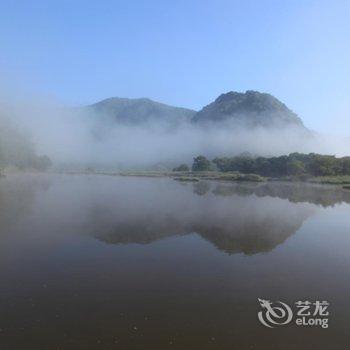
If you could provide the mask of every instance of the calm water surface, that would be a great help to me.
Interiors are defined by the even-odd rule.
[[[60,175],[25,175],[0,179],[0,350],[83,349],[191,349],[347,349],[350,345],[350,193],[333,187],[275,183],[261,184],[237,184],[206,182],[183,184],[169,179]],[[259,323],[257,314],[261,309],[257,298],[283,301],[291,306],[298,300],[327,300],[330,304],[329,328],[298,326],[294,323],[270,329]]]

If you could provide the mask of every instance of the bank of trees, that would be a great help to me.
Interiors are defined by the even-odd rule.
[[[253,173],[270,177],[293,176],[305,175],[320,176],[350,175],[350,157],[344,157],[340,158],[330,155],[324,155],[312,153],[308,154],[292,153],[288,155],[276,157],[261,157],[239,156],[227,158],[215,158],[213,162],[219,170],[224,172],[233,171],[237,171],[243,173]]]
[[[0,169],[4,169],[10,167],[14,167],[21,170],[28,169],[34,169],[42,171],[47,170],[52,164],[50,159],[46,156],[39,156],[36,151],[34,145],[26,135],[22,133],[14,126],[0,115]]]
[[[202,155],[194,158],[192,167],[192,171],[204,171],[217,170],[223,172],[239,172],[245,174],[257,174],[262,176],[271,177],[296,176],[331,176],[350,175],[350,157],[346,157],[338,158],[332,155],[324,155],[313,153],[308,154],[296,153],[276,157],[254,157],[247,154],[233,157],[221,157],[216,158],[211,161]],[[179,171],[188,171],[188,168],[183,166],[176,168]]]

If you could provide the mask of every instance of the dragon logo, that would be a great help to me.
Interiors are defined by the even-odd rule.
[[[290,323],[293,317],[293,313],[290,307],[286,304],[280,301],[276,302],[272,302],[268,300],[261,299],[257,298],[263,310],[258,312],[258,318],[261,323],[265,326],[270,328],[274,328],[274,326],[286,325],[286,324]]]

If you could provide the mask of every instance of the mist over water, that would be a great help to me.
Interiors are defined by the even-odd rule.
[[[88,112],[83,108],[63,106],[53,99],[33,97],[16,97],[1,92],[0,125],[2,136],[8,125],[28,139],[39,154],[46,154],[51,158],[56,168],[71,168],[92,166],[98,169],[143,169],[159,165],[171,167],[179,163],[191,163],[194,156],[202,154],[209,158],[221,156],[232,156],[245,152],[260,156],[276,156],[294,152],[332,154],[339,156],[345,156],[350,144],[349,139],[321,135],[315,132],[306,133],[297,126],[283,127],[246,127],[230,122],[221,123],[215,122],[200,125],[184,121],[170,125],[167,121],[153,119],[141,124],[128,124],[104,119],[99,113]]]

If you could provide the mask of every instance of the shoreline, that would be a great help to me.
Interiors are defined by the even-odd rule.
[[[136,171],[116,172],[96,171],[92,172],[80,171],[65,171],[61,172],[50,172],[52,173],[78,175],[96,175],[113,176],[136,177],[163,178],[169,178],[183,182],[198,182],[202,180],[210,180],[230,182],[250,182],[255,183],[278,182],[300,183],[328,185],[342,186],[345,190],[350,190],[350,175],[344,176],[327,176],[317,177],[313,176],[305,177],[264,177],[257,174],[246,174],[235,172],[218,172],[214,171],[196,172],[155,171]]]
[[[245,182],[259,183],[276,182],[302,183],[307,184],[332,185],[341,187],[345,190],[350,190],[350,175],[341,176],[303,177],[264,177],[257,174],[246,174],[235,172],[221,172],[211,171],[195,172],[157,171],[125,171],[127,172],[89,171],[72,170],[62,171],[49,171],[45,172],[35,171],[6,171],[6,170],[0,173],[0,180],[15,174],[27,174],[36,175],[40,174],[91,175],[113,176],[134,177],[163,178],[170,178],[176,181],[184,182],[215,181],[232,182],[236,183]]]

